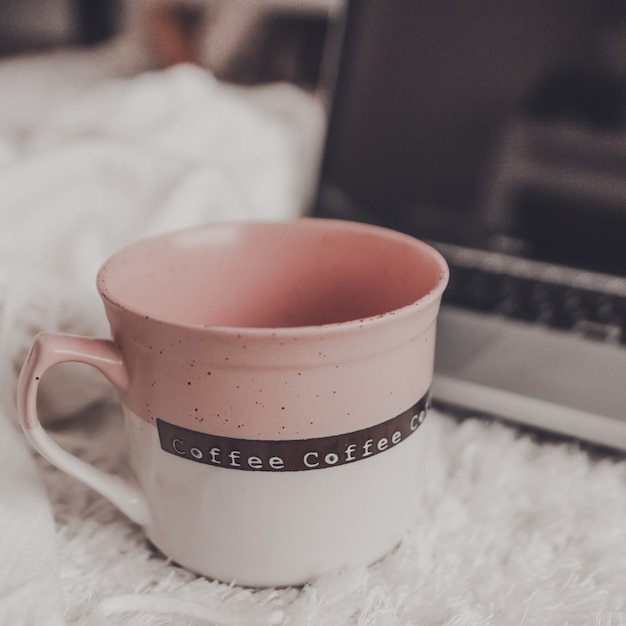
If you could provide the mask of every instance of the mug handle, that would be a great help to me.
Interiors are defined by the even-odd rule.
[[[118,391],[127,390],[129,382],[126,366],[119,348],[110,340],[85,337],[60,333],[40,332],[34,339],[29,353],[20,373],[18,384],[17,406],[21,425],[28,440],[41,455],[58,468],[81,481],[108,499],[135,523],[144,526],[151,520],[146,498],[136,486],[118,476],[106,473],[71,454],[56,443],[45,431],[39,419],[37,408],[37,398],[40,381],[44,373],[53,366],[65,362],[77,362],[87,364],[99,370]]]

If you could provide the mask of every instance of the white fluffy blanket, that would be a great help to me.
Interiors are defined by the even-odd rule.
[[[297,626],[516,625],[626,625],[626,464],[621,457],[594,456],[572,444],[537,441],[507,426],[476,420],[458,421],[434,411],[420,431],[425,443],[421,515],[403,543],[385,559],[370,568],[332,572],[302,589],[252,591],[205,580],[172,564],[149,546],[138,528],[101,497],[32,454],[15,424],[14,392],[17,372],[34,332],[41,329],[103,334],[108,332],[93,283],[98,265],[116,248],[143,235],[211,220],[284,218],[297,215],[306,204],[323,120],[315,101],[285,85],[247,92],[220,84],[199,68],[181,67],[166,72],[136,73],[123,66],[118,49],[85,56],[66,54],[0,64],[0,402],[0,624],[40,626],[138,624],[288,624]],[[42,403],[51,429],[66,448],[106,469],[119,465],[119,412],[106,384],[83,370],[49,376]]]

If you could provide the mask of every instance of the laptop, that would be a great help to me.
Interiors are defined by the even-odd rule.
[[[381,224],[414,235],[439,249],[450,264],[451,278],[439,318],[433,402],[476,415],[486,415],[626,451],[626,85],[617,63],[615,28],[626,22],[626,10],[619,4],[584,0],[534,0],[467,3],[462,0],[349,0],[328,44],[329,118],[313,215]]]

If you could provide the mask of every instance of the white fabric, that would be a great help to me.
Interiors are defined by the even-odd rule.
[[[220,84],[202,69],[189,66],[123,78],[116,47],[86,55],[64,52],[48,57],[30,57],[0,63],[0,263],[0,452],[0,624],[61,624],[58,570],[51,511],[24,440],[15,427],[15,390],[18,371],[35,332],[46,329],[107,336],[109,331],[94,285],[97,268],[113,251],[140,237],[209,221],[287,219],[299,215],[307,199],[307,177],[316,154],[313,139],[321,128],[320,108],[311,97],[285,85],[247,91]],[[48,420],[71,414],[112,393],[95,371],[62,366],[52,370],[42,386],[44,417]]]
[[[0,618],[2,624],[59,626],[63,623],[59,577],[59,563],[51,509],[36,469],[20,433],[4,415],[0,415]]]

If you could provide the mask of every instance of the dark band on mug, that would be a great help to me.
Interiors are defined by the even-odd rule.
[[[430,392],[427,392],[419,401],[402,413],[380,424],[349,433],[317,438],[290,440],[249,440],[212,435],[191,430],[157,419],[157,426],[161,447],[166,452],[187,460],[222,468],[252,471],[283,472],[304,471],[329,468],[363,460],[392,449],[414,433],[422,423],[430,406]]]

